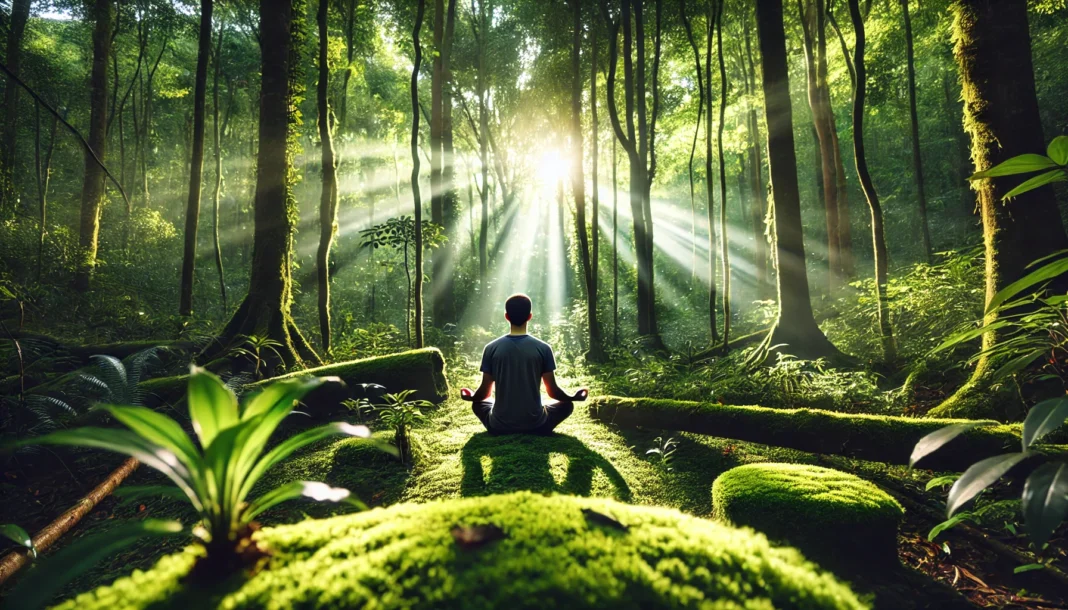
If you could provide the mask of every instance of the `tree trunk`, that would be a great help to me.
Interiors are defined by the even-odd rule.
[[[207,80],[208,63],[211,53],[211,40],[213,0],[201,0],[201,11],[196,72],[194,89],[193,126],[189,189],[186,211],[183,257],[181,276],[179,315],[188,316],[192,314],[193,289],[202,180],[204,149],[206,86]]]
[[[2,155],[0,162],[1,175],[0,212],[4,211],[6,205],[10,204],[13,212],[17,201],[14,179],[15,173],[14,169],[16,154],[18,115],[18,102],[20,89],[8,78],[4,94],[5,117],[3,130]],[[21,48],[30,7],[31,0],[12,0],[8,31],[7,47],[5,61],[9,70],[17,76],[20,76]]]
[[[415,347],[423,348],[423,247],[422,224],[422,203],[420,195],[419,180],[420,161],[419,156],[419,123],[418,74],[422,60],[422,52],[420,36],[425,9],[425,0],[418,0],[416,20],[412,32],[414,51],[414,61],[411,75],[410,90],[412,109],[411,152],[413,164],[411,175],[411,185],[413,194],[414,214],[415,281],[414,298],[415,322]]]
[[[717,266],[717,251],[714,204],[714,186],[712,132],[713,117],[712,94],[712,47],[714,36],[715,13],[718,9],[718,3],[715,7],[711,1],[706,10],[706,39],[705,84],[707,101],[705,127],[705,166],[707,213],[709,248],[708,262],[709,284],[709,297],[708,301],[711,345],[719,342],[719,334],[717,324],[717,290],[716,286]]]
[[[331,112],[328,99],[329,85],[328,46],[329,37],[328,26],[328,0],[320,0],[317,12],[318,38],[318,73],[317,94],[318,128],[321,150],[322,183],[320,203],[320,239],[316,258],[318,297],[318,313],[323,352],[329,354],[331,347],[330,293],[330,276],[329,261],[332,244],[337,231],[338,186],[337,179],[337,167],[331,133]]]
[[[39,222],[38,245],[36,268],[37,281],[41,281],[42,273],[44,244],[48,232],[47,225],[47,200],[49,188],[52,157],[55,149],[55,142],[58,124],[58,119],[53,115],[50,129],[48,146],[44,156],[43,164],[41,159],[39,102],[35,106],[35,167],[39,207]]]
[[[727,198],[725,161],[723,150],[723,139],[726,107],[727,103],[727,77],[723,52],[722,23],[725,0],[721,0],[718,7],[716,19],[717,41],[717,52],[719,64],[720,82],[720,94],[719,121],[717,133],[717,153],[719,169],[720,196],[721,254],[723,269],[723,309],[724,313],[723,330],[723,346],[726,351],[728,347],[731,319],[731,274],[729,252],[729,240],[727,220]]]
[[[927,210],[927,204],[920,143],[916,96],[916,80],[913,38],[911,20],[909,9],[909,0],[900,0],[903,13],[904,31],[906,43],[907,69],[912,152],[914,172],[914,179],[916,186],[921,225],[921,232],[924,251],[927,264],[932,263],[933,257]]]
[[[478,30],[480,34],[477,41],[478,47],[477,92],[479,100],[479,144],[481,171],[481,221],[479,241],[479,269],[480,297],[485,300],[488,296],[487,292],[488,270],[488,258],[487,253],[489,225],[489,186],[488,181],[489,173],[488,126],[487,74],[486,39],[488,32],[488,13],[486,9],[486,0],[479,0]]]
[[[807,359],[841,356],[816,324],[811,306],[804,251],[788,71],[782,0],[761,0],[757,5],[757,29],[760,49],[763,60],[762,83],[765,100],[765,114],[768,132],[768,153],[773,199],[779,312],[765,345]]]
[[[691,213],[692,264],[691,275],[691,283],[696,280],[697,257],[696,206],[693,164],[700,127],[704,110],[705,96],[705,89],[699,50],[693,32],[692,26],[686,11],[686,3],[680,1],[679,5],[681,18],[687,38],[694,55],[698,95],[698,108],[694,128],[694,132],[688,162],[688,173]]]
[[[595,21],[591,19],[590,32],[591,56],[590,76],[591,136],[591,242],[591,259],[593,282],[593,289],[592,300],[595,310],[598,303],[600,230],[599,225],[599,119],[597,103],[597,78],[598,52],[597,27]],[[603,336],[599,327],[598,336]]]
[[[602,362],[605,358],[597,316],[596,281],[592,265],[586,214],[585,179],[583,165],[582,106],[583,78],[581,68],[582,25],[580,0],[571,0],[572,15],[571,84],[571,143],[572,169],[570,174],[575,207],[576,231],[579,243],[579,255],[581,263],[586,297],[589,350],[585,356],[590,362]],[[597,100],[591,97],[591,102],[594,106]],[[597,227],[593,226],[593,231],[597,232]]]
[[[765,227],[765,207],[767,203],[767,195],[763,186],[762,171],[763,162],[762,158],[758,120],[756,106],[749,101],[756,93],[756,69],[752,54],[749,21],[746,16],[743,29],[746,59],[743,69],[747,68],[745,76],[745,83],[747,98],[748,178],[751,193],[750,210],[754,232],[754,264],[756,271],[757,297],[763,299],[768,295],[771,288],[768,276],[768,264],[767,241]]]
[[[955,46],[954,53],[961,75],[964,103],[964,125],[970,136],[975,172],[984,171],[1012,157],[1027,153],[1042,153],[1045,144],[1039,114],[1025,0],[957,0],[952,5]],[[983,224],[986,265],[986,301],[1026,273],[1030,262],[1068,248],[1068,242],[1051,186],[1044,186],[1004,203],[1003,196],[1027,177],[1007,176],[974,182]],[[989,376],[997,363],[982,355],[969,382],[951,398],[931,411],[930,416],[949,416],[1004,415],[1004,407],[989,399]],[[996,331],[983,334],[982,347],[984,352],[1002,338]],[[998,320],[996,314],[987,314],[985,321],[988,325]]]
[[[92,151],[101,162],[106,161],[106,142],[108,90],[108,61],[110,56],[113,15],[111,0],[94,0],[92,11],[94,21],[93,36],[93,56],[90,81],[90,114],[88,144],[92,152],[86,151],[81,203],[79,241],[79,256],[73,285],[77,291],[89,291],[92,275],[95,267],[98,246],[100,213],[105,195],[104,170],[93,157]]]
[[[856,77],[853,106],[853,137],[855,161],[859,179],[870,209],[871,215],[875,273],[876,295],[878,306],[878,321],[884,359],[888,364],[896,360],[896,351],[892,330],[887,292],[888,273],[887,250],[884,229],[884,221],[879,199],[867,166],[864,142],[864,117],[866,90],[866,78],[865,53],[866,42],[863,18],[860,13],[859,0],[849,0],[849,8],[855,31],[856,40],[853,61]]]
[[[612,204],[613,208],[612,219],[612,245],[613,267],[613,344],[619,346],[619,318],[618,247],[618,179],[617,175],[618,165],[618,144],[613,138],[612,159]]]
[[[229,312],[219,231],[219,213],[221,192],[223,183],[220,134],[219,92],[219,78],[221,66],[221,52],[224,29],[220,29],[215,51],[213,79],[213,141],[215,168],[215,183],[212,200],[213,228],[213,244],[220,291],[224,315]],[[234,100],[232,87],[230,93],[230,101]]]
[[[338,128],[339,133],[345,133],[347,125],[348,91],[352,68],[355,47],[354,34],[354,28],[356,0],[348,0],[347,9],[345,35],[347,54],[347,61],[343,75],[339,113]]]
[[[431,107],[429,121],[430,167],[430,194],[431,222],[444,226],[444,200],[442,194],[442,171],[443,167],[442,148],[443,94],[444,88],[444,43],[445,5],[444,0],[433,0],[432,42],[434,51],[431,66]],[[439,297],[444,279],[449,271],[443,266],[446,261],[444,254],[439,251],[432,256],[432,269],[430,279],[430,307],[433,325],[440,327],[439,313],[443,313]]]
[[[253,250],[248,294],[217,340],[199,360],[208,361],[228,351],[232,343],[253,334],[272,339],[281,344],[277,351],[282,364],[290,368],[302,365],[306,359],[317,363],[320,359],[298,330],[291,316],[292,294],[291,262],[296,215],[296,202],[290,191],[290,177],[293,171],[289,142],[291,135],[291,112],[295,112],[293,97],[302,85],[303,77],[298,69],[301,49],[292,43],[302,38],[304,3],[290,1],[260,0],[260,31],[262,38],[273,42],[262,46],[258,149],[255,186]]]
[[[458,197],[455,188],[455,178],[452,109],[452,72],[450,63],[454,33],[457,0],[448,0],[441,40],[436,42],[440,57],[435,58],[435,67],[440,59],[440,131],[439,135],[440,149],[440,171],[436,208],[432,198],[432,220],[442,226],[448,240],[437,249],[433,258],[433,265],[431,277],[433,318],[435,326],[441,327],[456,320],[456,301],[454,291],[454,264],[455,248],[453,242],[456,236]],[[439,18],[435,14],[435,28]]]

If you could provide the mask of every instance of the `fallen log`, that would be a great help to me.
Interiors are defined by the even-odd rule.
[[[405,390],[415,390],[412,399],[427,400],[436,404],[444,401],[448,395],[448,386],[445,374],[445,363],[441,352],[435,348],[426,348],[388,355],[338,363],[291,373],[244,386],[244,391],[251,391],[277,381],[308,376],[335,376],[340,378],[345,384],[325,384],[305,397],[304,401],[317,415],[332,412],[339,408],[345,399],[365,397],[362,384],[375,384],[383,386],[386,392],[395,393]],[[188,382],[188,374],[144,381],[140,385],[151,405],[177,401],[183,396]]]
[[[896,464],[908,464],[914,444],[925,435],[950,424],[964,423],[969,420],[941,420],[858,414],[848,414],[810,409],[774,409],[755,406],[737,406],[674,400],[604,396],[591,399],[589,406],[591,418],[626,428],[648,428],[695,433],[811,452]],[[918,467],[936,470],[961,471],[980,459],[1020,449],[1020,426],[984,420],[981,426],[964,433],[939,450],[921,460]]]

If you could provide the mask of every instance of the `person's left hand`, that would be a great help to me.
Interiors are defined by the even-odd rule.
[[[467,401],[473,401],[474,392],[467,388],[460,388],[460,396],[462,400]]]
[[[589,390],[585,388],[582,388],[575,393],[572,398],[572,402],[573,401],[579,402],[587,400],[589,394]]]

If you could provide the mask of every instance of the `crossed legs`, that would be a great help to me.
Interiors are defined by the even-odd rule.
[[[519,431],[515,433],[550,434],[562,422],[573,413],[574,403],[570,401],[555,401],[542,405],[546,413],[546,418],[542,425],[532,430]],[[493,429],[490,424],[490,413],[494,404],[492,399],[472,403],[472,411],[490,433],[509,433]]]

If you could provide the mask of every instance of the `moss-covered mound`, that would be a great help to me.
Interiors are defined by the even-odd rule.
[[[852,609],[865,607],[847,587],[805,561],[795,549],[772,547],[763,536],[685,515],[670,509],[631,506],[608,500],[523,493],[420,504],[405,504],[359,514],[262,530],[257,536],[274,552],[268,568],[248,579],[233,579],[211,594],[180,584],[196,557],[192,551],[162,559],[151,572],[138,573],[64,603],[64,610],[127,608],[448,608],[565,608]]]
[[[729,470],[715,480],[712,491],[713,509],[716,516],[734,525],[752,527],[774,540],[795,546],[811,558],[840,565],[842,560],[850,562],[875,562],[880,566],[896,560],[897,527],[905,512],[893,498],[873,484],[851,474],[817,466],[798,464],[761,463],[742,466]]]
[[[647,398],[626,398],[603,396],[592,399],[589,404],[591,417],[623,427],[640,427],[691,432],[818,453],[832,454],[896,464],[908,464],[914,444],[927,434],[951,424],[966,422],[971,420],[941,420],[858,414],[847,414],[811,409],[781,409]],[[964,470],[976,461],[1009,451],[1020,444],[1020,428],[991,421],[981,421],[982,426],[965,432],[941,449],[923,458],[917,466],[938,470]]]

